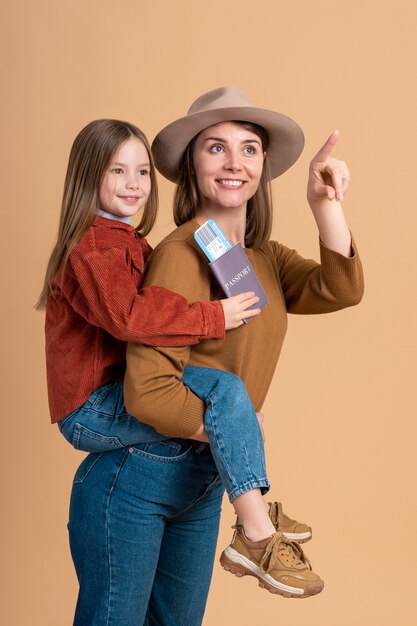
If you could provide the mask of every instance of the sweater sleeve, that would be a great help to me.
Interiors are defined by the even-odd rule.
[[[189,357],[190,347],[179,347],[165,348],[129,343],[126,356],[127,364],[124,386],[125,405],[129,413],[154,427],[158,432],[171,437],[189,437],[196,432],[203,422],[205,403],[181,382],[181,378]],[[207,268],[203,268],[194,251],[185,242],[170,242],[157,249],[153,254],[145,284],[155,283],[170,286],[188,299],[202,298],[208,299],[210,286],[207,280]]]
[[[330,312],[353,306],[359,303],[362,298],[364,290],[363,270],[355,243],[352,239],[352,256],[348,258],[328,248],[320,241],[320,251],[321,263],[301,257],[297,252],[275,242],[271,242],[273,246],[274,254],[278,267],[279,275],[288,312],[299,314],[317,314]]]
[[[129,264],[126,260],[126,250],[122,248],[110,248],[101,250],[94,250],[86,255],[70,258],[70,270],[76,279],[67,284],[66,296],[75,310],[90,323],[104,329],[117,339],[124,341],[132,341],[155,345],[173,346],[194,344],[204,340],[223,338],[225,333],[224,316],[222,307],[219,301],[195,302],[191,304],[181,295],[160,286],[148,286],[138,290]]]

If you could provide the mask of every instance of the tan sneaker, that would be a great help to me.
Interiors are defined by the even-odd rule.
[[[312,538],[312,529],[308,525],[299,522],[290,518],[283,512],[281,502],[273,502],[269,504],[269,516],[276,530],[282,532],[284,536],[299,543],[304,543],[308,541]]]
[[[312,570],[308,560],[299,544],[286,538],[282,532],[275,533],[270,537],[257,542],[252,542],[246,537],[242,526],[238,524],[231,544],[224,550],[220,558],[220,562],[224,569],[240,577],[247,575],[256,577],[259,581],[259,586],[267,589],[272,593],[279,594],[286,597],[304,598],[320,593],[324,587],[324,583]]]
[[[308,541],[312,538],[312,530],[310,526],[292,519],[283,512],[282,505],[280,502],[269,502],[269,516],[277,532],[282,532],[284,536],[291,540],[297,541],[297,543],[304,543]],[[240,524],[239,518],[236,518],[236,527]]]

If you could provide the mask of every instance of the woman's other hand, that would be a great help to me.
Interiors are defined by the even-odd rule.
[[[247,309],[257,303],[260,299],[252,292],[246,292],[226,299],[220,300],[223,308],[225,319],[225,327],[226,331],[239,327],[243,324],[243,319],[251,318],[257,315],[262,311],[258,308],[250,310]]]
[[[261,431],[263,440],[265,443],[265,436],[263,428],[264,415],[262,413],[258,412],[256,412],[256,414]]]
[[[207,443],[209,442],[208,435],[205,429],[204,428],[204,424],[202,424],[196,432],[188,438],[193,440],[202,442]]]

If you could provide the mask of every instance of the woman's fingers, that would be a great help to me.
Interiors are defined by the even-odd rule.
[[[264,413],[258,412],[256,412],[256,415],[259,423],[262,424],[265,418],[263,414]]]
[[[314,157],[313,156],[312,162],[324,162],[329,157],[332,150],[338,139],[340,134],[336,128],[332,133]]]
[[[325,169],[322,176],[327,183],[326,178],[328,179],[328,185],[334,190],[333,197],[335,196],[337,200],[342,201],[344,196],[348,189],[350,180],[350,175],[349,170],[345,162],[339,160],[334,158],[329,158],[325,165]]]
[[[265,435],[263,427],[264,416],[262,413],[258,412],[256,412],[256,416],[259,424],[262,436],[264,442],[265,444]]]
[[[342,201],[349,187],[350,179],[350,174],[348,166],[345,162],[330,156],[333,148],[339,137],[339,131],[335,130],[320,149],[310,163],[310,171],[308,187],[308,196],[309,200],[321,200],[325,199]]]

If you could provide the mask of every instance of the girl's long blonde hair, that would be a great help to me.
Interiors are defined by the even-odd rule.
[[[64,269],[71,252],[92,224],[100,207],[99,200],[100,186],[106,169],[117,149],[131,137],[137,137],[144,145],[148,153],[150,164],[151,191],[143,211],[142,217],[136,231],[145,236],[149,233],[155,223],[158,205],[158,191],[154,164],[150,147],[146,137],[140,129],[127,122],[109,119],[91,121],[77,136],[71,149],[65,181],[57,240],[48,263],[43,287],[35,309],[44,309],[51,290],[54,277],[58,271]]]

